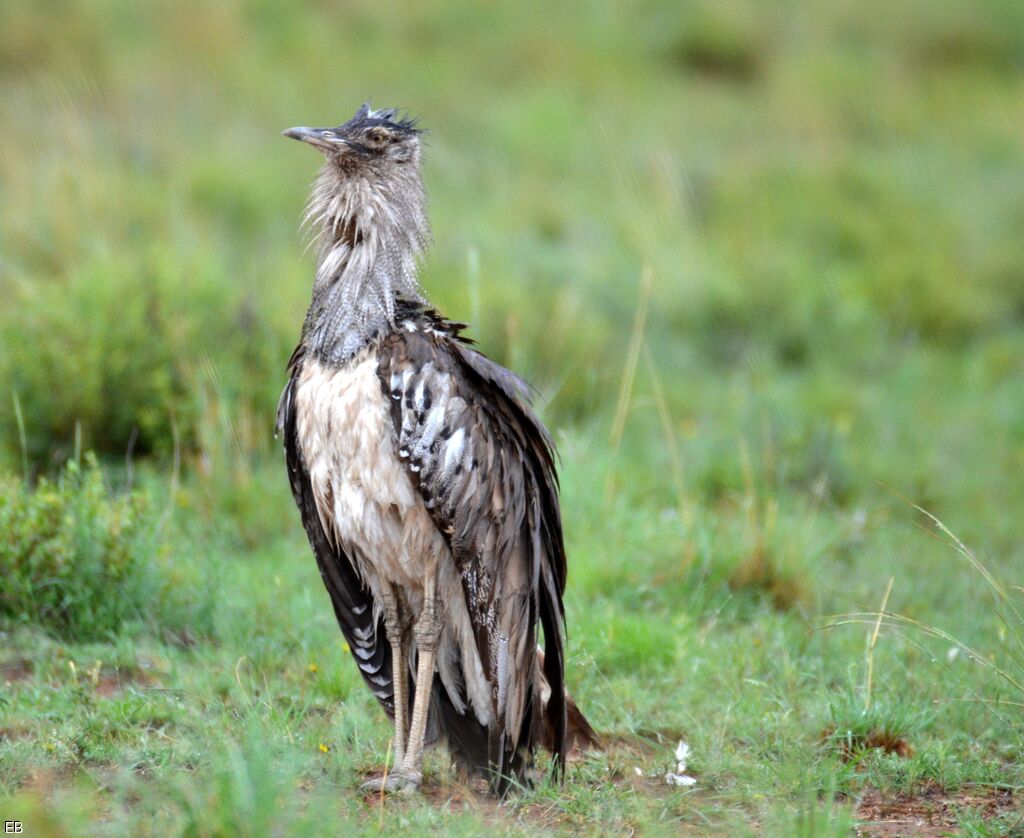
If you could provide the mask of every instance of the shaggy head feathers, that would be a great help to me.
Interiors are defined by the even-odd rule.
[[[325,361],[339,363],[349,358],[377,336],[394,327],[395,300],[402,298],[422,300],[417,275],[418,260],[430,241],[425,196],[420,171],[420,131],[413,120],[398,116],[394,109],[371,110],[365,103],[350,120],[332,129],[295,128],[285,134],[313,145],[325,155],[325,162],[314,184],[305,216],[316,246],[318,266],[304,336],[313,353]]]

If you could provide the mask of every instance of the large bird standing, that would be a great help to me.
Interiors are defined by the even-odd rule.
[[[446,320],[428,305],[416,280],[417,262],[430,239],[420,169],[420,132],[412,121],[364,105],[349,122],[331,129],[293,128],[284,134],[315,146],[327,158],[312,191],[307,217],[317,235],[318,263],[311,301],[278,410],[278,429],[283,435],[292,490],[337,617],[363,678],[394,722],[394,769],[367,786],[396,790],[420,785],[424,744],[441,736],[464,768],[489,776],[493,790],[503,794],[511,781],[523,781],[537,743],[546,744],[562,769],[568,746],[592,743],[594,734],[564,691],[563,600],[566,570],[551,438],[528,406],[528,388],[520,378],[471,349],[458,324]],[[538,624],[544,633],[544,654],[539,651]]]

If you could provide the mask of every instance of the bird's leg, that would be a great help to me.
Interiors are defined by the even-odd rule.
[[[428,563],[424,581],[423,606],[414,628],[417,650],[417,669],[412,716],[402,760],[387,777],[368,781],[362,787],[363,792],[388,791],[412,791],[418,788],[422,781],[422,760],[436,655],[441,626],[437,608],[436,585],[437,559],[433,556]],[[398,685],[396,680],[395,685],[396,717],[396,745],[398,740]]]
[[[417,664],[416,687],[409,737],[401,772],[418,786],[422,780],[422,761],[427,720],[432,689],[435,662],[441,626],[441,622],[437,610],[436,582],[437,572],[437,557],[432,557],[428,562],[425,574],[422,610],[414,628],[417,650]]]
[[[406,642],[410,620],[401,592],[394,587],[386,587],[381,595],[384,612],[385,630],[392,654],[392,679],[394,710],[394,734],[392,771],[381,777],[369,780],[360,787],[363,792],[396,791],[419,786],[407,781],[401,771],[405,756],[409,730],[408,663],[406,651]]]
[[[394,707],[394,767],[400,765],[404,758],[408,729],[409,702],[408,697],[408,664],[406,654],[406,635],[409,625],[401,594],[392,589],[387,589],[383,596],[385,628],[392,654],[392,676]]]

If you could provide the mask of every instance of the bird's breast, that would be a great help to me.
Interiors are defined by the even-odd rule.
[[[447,549],[395,448],[390,407],[379,383],[377,349],[374,345],[340,367],[331,367],[311,358],[305,361],[296,390],[296,426],[298,446],[309,474],[312,491],[322,527],[329,538],[352,556],[366,583],[376,594],[382,584],[401,585],[414,612],[419,612],[426,557]]]

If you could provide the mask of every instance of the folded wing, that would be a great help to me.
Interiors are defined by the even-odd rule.
[[[544,729],[559,767],[564,766],[566,710],[564,689],[563,604],[566,569],[551,438],[527,405],[528,388],[520,378],[479,354],[458,338],[459,325],[446,322],[429,310],[412,306],[399,311],[400,330],[381,341],[378,370],[383,390],[390,401],[396,447],[436,526],[444,534],[460,577],[476,647],[488,683],[493,723],[486,731],[488,767],[499,779],[520,776]],[[552,697],[542,709],[540,694],[541,666]],[[545,656],[537,658],[537,624],[543,629]],[[465,705],[466,695],[459,695],[452,703]]]

